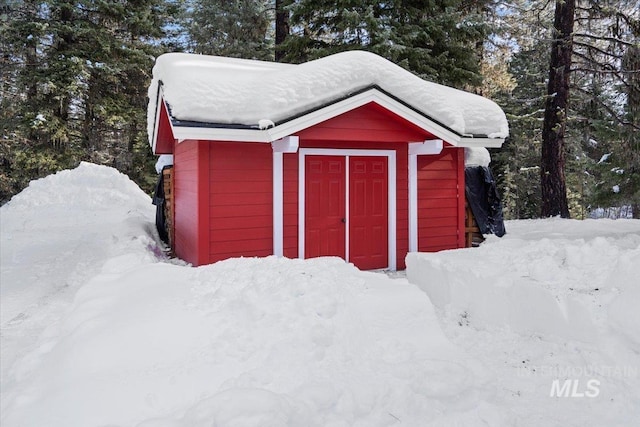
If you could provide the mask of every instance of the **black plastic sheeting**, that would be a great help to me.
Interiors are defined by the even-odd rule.
[[[163,174],[161,171],[158,176],[158,181],[157,181],[152,202],[156,207],[156,226],[160,239],[164,242],[168,244],[169,242],[168,234],[166,224],[165,203],[166,205]],[[164,166],[166,168],[172,166]]]
[[[478,226],[482,234],[494,234],[500,238],[506,233],[503,216],[501,199],[498,193],[495,180],[489,168],[482,166],[465,167],[465,192],[468,203],[472,211]]]

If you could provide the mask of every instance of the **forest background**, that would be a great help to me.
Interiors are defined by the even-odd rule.
[[[638,0],[597,1],[591,0],[523,1],[391,0],[387,1],[319,0],[78,0],[5,0],[0,6],[0,203],[4,203],[34,179],[87,161],[112,166],[128,175],[146,191],[151,192],[157,176],[146,133],[147,90],[155,58],[162,53],[177,51],[297,63],[350,49],[370,50],[426,79],[480,94],[496,101],[507,112],[511,134],[501,149],[490,151],[507,219],[557,215],[585,218],[598,207],[631,207],[635,217],[640,217],[640,4]],[[545,206],[549,192],[566,194],[566,212]],[[560,76],[568,90],[559,92],[551,86]],[[551,176],[554,185],[562,184],[561,192],[540,183]],[[558,178],[547,170],[548,164],[559,167]]]

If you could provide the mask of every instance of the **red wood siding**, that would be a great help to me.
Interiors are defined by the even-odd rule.
[[[283,256],[290,258],[298,258],[298,173],[299,153],[287,153],[283,155],[283,252]]]
[[[378,142],[416,142],[433,138],[433,136],[401,117],[374,103],[370,103],[330,119],[297,133],[301,140],[312,141],[338,141],[345,142],[349,141]],[[337,145],[332,148],[342,148]]]
[[[457,148],[455,150],[457,154],[458,189],[458,231],[458,248],[462,248],[466,247],[465,236],[465,203],[466,205],[465,196],[465,176],[464,153],[464,148]]]
[[[156,126],[158,130],[157,131],[155,146],[155,154],[173,154],[173,147],[175,140],[172,130],[166,104],[162,98],[160,101],[160,112]]]
[[[266,256],[273,253],[273,154],[270,144],[202,141],[185,141],[174,144],[175,240],[176,255],[198,266],[236,256]],[[299,133],[301,148],[314,148],[392,150],[396,152],[396,229],[397,269],[405,269],[405,257],[408,251],[408,142],[427,140],[433,137],[393,114],[374,104],[369,104],[314,126]],[[463,156],[459,148],[448,147],[438,156],[418,156],[418,250],[423,251],[434,251],[464,246],[464,182]],[[298,256],[298,171],[299,153],[284,153],[283,158],[284,178],[283,211],[284,215],[283,246],[284,256],[294,258]]]
[[[440,155],[419,155],[417,160],[418,178],[418,250],[422,252],[432,252],[447,249],[451,249],[464,246],[464,174],[463,163],[464,157],[460,148],[445,147]],[[462,197],[458,197],[460,191]]]
[[[270,144],[252,143],[210,142],[208,161],[209,184],[207,205],[209,210],[208,262],[213,262],[232,257],[245,256],[267,256],[273,254],[273,202],[272,197],[273,179],[272,170],[273,156]]]
[[[174,212],[175,236],[174,247],[176,256],[195,265],[199,264],[198,252],[199,238],[199,174],[199,166],[200,162],[199,149],[204,143],[189,140],[174,144]]]

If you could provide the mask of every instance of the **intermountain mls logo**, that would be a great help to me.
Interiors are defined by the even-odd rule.
[[[613,380],[637,378],[639,373],[638,367],[626,366],[589,365],[585,366],[537,366],[527,365],[519,368],[517,372],[519,377],[535,378],[534,377],[542,378],[546,377],[551,379],[551,387],[549,391],[549,397],[580,398],[595,398],[599,396],[601,392],[601,385],[608,380]]]
[[[563,384],[559,378],[552,381],[550,393],[550,397],[583,397],[596,398],[600,393],[600,381],[596,379],[590,379],[585,382],[581,383],[579,379],[566,379]]]

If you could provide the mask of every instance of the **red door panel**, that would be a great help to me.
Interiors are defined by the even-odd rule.
[[[346,191],[345,157],[337,156],[305,156],[305,258],[324,256],[336,256],[345,258],[345,215]]]
[[[361,269],[375,269],[388,267],[388,190],[387,157],[349,157],[349,261]]]

